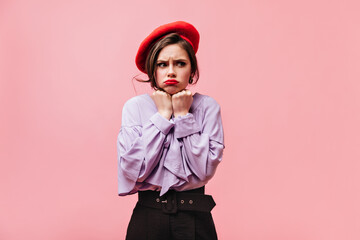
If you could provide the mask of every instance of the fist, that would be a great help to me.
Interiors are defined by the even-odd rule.
[[[155,90],[151,96],[151,97],[155,104],[157,108],[159,113],[164,117],[169,120],[173,112],[172,107],[172,101],[171,96],[167,93],[163,91],[157,90],[156,92]]]
[[[188,113],[193,101],[193,97],[191,92],[188,90],[185,89],[173,95],[172,96],[172,106],[173,112],[175,117],[181,116],[185,116]]]

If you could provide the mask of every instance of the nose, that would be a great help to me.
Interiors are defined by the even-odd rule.
[[[173,64],[169,64],[167,75],[169,77],[175,77],[176,75],[174,68],[174,65]]]

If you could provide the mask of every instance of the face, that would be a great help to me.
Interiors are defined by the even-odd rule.
[[[191,63],[188,55],[186,51],[177,44],[173,44],[165,47],[160,51],[156,64],[156,68],[155,73],[156,83],[159,88],[164,90],[171,95],[183,90],[187,87],[191,73]]]

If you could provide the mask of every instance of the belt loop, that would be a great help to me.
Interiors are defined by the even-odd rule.
[[[162,207],[162,211],[165,213],[172,214],[177,212],[177,204],[176,191],[170,190],[164,195],[160,198],[161,203]]]

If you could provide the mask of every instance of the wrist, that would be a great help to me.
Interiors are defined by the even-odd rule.
[[[161,116],[162,116],[168,120],[171,118],[172,112],[168,111],[158,111]]]
[[[174,112],[174,117],[184,116],[188,114],[188,111],[185,111],[181,112]]]

